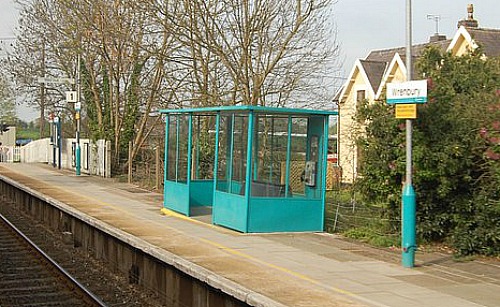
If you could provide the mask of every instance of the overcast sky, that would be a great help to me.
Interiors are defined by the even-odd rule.
[[[341,47],[341,55],[344,60],[343,71],[343,77],[347,77],[356,59],[366,57],[370,50],[398,47],[405,45],[406,9],[406,0],[337,0],[332,17],[338,30],[338,41]],[[434,34],[436,25],[434,21],[427,18],[427,14],[440,15],[439,28],[440,34],[444,34],[449,38],[455,33],[457,22],[467,17],[467,3],[474,3],[474,16],[479,22],[479,27],[500,29],[500,0],[417,0],[413,0],[413,44],[427,42],[430,36]],[[7,39],[13,36],[18,14],[12,0],[0,0],[0,36],[1,44],[7,43]],[[24,119],[31,119],[35,117],[36,113],[29,114],[24,109],[20,115]]]
[[[13,36],[13,31],[16,25],[17,16],[18,14],[15,8],[12,0],[0,0],[0,38],[10,37]]]
[[[344,69],[344,78],[349,73],[356,59],[366,57],[370,50],[382,49],[406,46],[406,0],[339,0],[334,7],[334,17],[338,31],[338,40],[341,46],[341,54],[345,58]],[[479,21],[479,26],[485,28],[500,28],[500,0],[417,0],[413,0],[413,44],[427,42],[430,36],[436,32],[436,22],[427,18],[427,14],[440,15],[439,32],[451,39],[457,28],[457,21],[467,18],[467,4],[474,3],[474,18]]]

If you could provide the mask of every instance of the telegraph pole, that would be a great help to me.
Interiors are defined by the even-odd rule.
[[[81,173],[81,159],[80,136],[80,121],[81,99],[81,55],[79,51],[77,61],[77,80],[76,84],[77,88],[77,101],[75,105],[76,132],[76,139],[75,160],[75,164],[76,174],[78,177]]]

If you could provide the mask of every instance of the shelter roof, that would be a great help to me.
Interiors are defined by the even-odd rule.
[[[172,109],[166,110],[160,110],[159,112],[163,114],[175,114],[198,113],[202,114],[217,113],[249,113],[251,112],[265,114],[294,115],[321,115],[325,116],[332,115],[338,115],[338,111],[329,111],[306,109],[293,108],[275,107],[254,106],[250,105],[237,105],[235,106],[217,106],[201,108]]]

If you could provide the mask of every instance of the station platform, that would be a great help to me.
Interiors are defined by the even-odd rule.
[[[226,291],[258,293],[261,299],[256,299],[256,305],[263,306],[403,306],[407,307],[428,306],[500,306],[500,260],[490,259],[478,259],[462,262],[453,261],[452,255],[444,252],[417,252],[415,269],[403,268],[400,264],[400,252],[387,249],[379,249],[346,240],[333,234],[316,233],[244,234],[206,223],[207,216],[201,215],[189,218],[168,210],[161,210],[163,195],[140,189],[134,186],[98,177],[80,176],[42,164],[15,164],[1,163],[0,168],[0,177],[6,177],[47,196],[56,199],[82,214],[90,216],[103,222],[111,228],[119,229],[154,246],[156,253],[166,253],[165,257],[173,255],[193,264],[192,275],[202,278],[204,273],[195,271],[200,267],[227,282]]]

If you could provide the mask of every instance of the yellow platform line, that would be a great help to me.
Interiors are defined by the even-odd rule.
[[[363,301],[369,302],[371,304],[376,303],[359,296],[356,294],[349,291],[325,284],[317,280],[305,275],[286,268],[262,260],[214,241],[207,239],[198,237],[197,239],[210,245],[225,251],[231,254],[268,267],[285,273],[305,281],[307,281],[313,284],[335,292]],[[202,224],[205,226],[211,226],[214,228],[221,229],[213,225],[209,225],[203,222],[191,218],[166,208],[163,208],[159,211],[166,216],[168,216],[186,221],[197,224]],[[111,204],[86,196],[81,197],[86,197],[107,205],[120,211],[129,214],[129,212]],[[182,231],[167,225],[161,224],[162,225],[183,234],[189,235]],[[160,223],[152,221],[155,225]],[[79,194],[76,191],[75,194]]]

